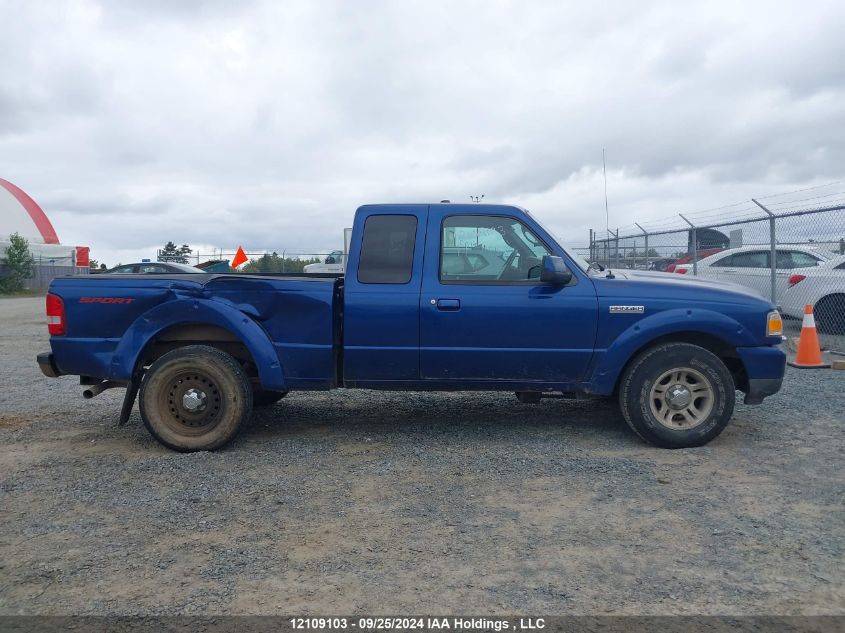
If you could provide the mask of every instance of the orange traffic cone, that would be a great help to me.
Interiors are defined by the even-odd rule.
[[[823,362],[820,346],[815,324],[812,305],[808,304],[805,307],[801,333],[799,339],[795,360],[788,363],[791,366],[799,368],[821,368],[830,367],[830,365]]]

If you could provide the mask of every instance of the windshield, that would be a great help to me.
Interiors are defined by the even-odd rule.
[[[206,271],[196,267],[184,264],[176,263],[171,263],[168,265],[179,270],[179,272],[190,273],[205,273]]]
[[[587,272],[590,266],[589,262],[585,258],[579,254],[572,251],[571,249],[561,246],[561,247],[572,260],[580,267],[582,271]]]
[[[527,215],[531,217],[533,221],[545,231],[548,235],[552,237],[555,241],[582,271],[588,272],[589,262],[580,255],[574,252],[570,249],[561,245],[555,236],[554,233],[527,210],[524,210]]]

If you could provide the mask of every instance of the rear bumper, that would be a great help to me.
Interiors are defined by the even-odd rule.
[[[779,347],[769,346],[737,348],[737,352],[742,360],[748,379],[748,385],[744,402],[748,404],[761,404],[763,399],[778,392],[781,388],[786,366],[786,355]]]
[[[55,362],[53,354],[49,352],[37,354],[37,362],[43,374],[48,377],[58,377],[62,375]]]

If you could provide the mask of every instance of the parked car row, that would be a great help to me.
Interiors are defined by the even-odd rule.
[[[784,313],[793,318],[801,318],[805,304],[813,304],[816,323],[819,330],[824,333],[837,334],[845,334],[845,256],[838,256],[821,263],[815,268],[801,270],[789,275],[788,288],[781,301]]]
[[[776,249],[775,271],[776,281],[776,296],[785,316],[797,319],[803,315],[804,305],[813,305],[818,329],[824,333],[839,334],[845,333],[845,258],[816,248],[799,246],[785,246]],[[733,283],[746,287],[767,298],[771,296],[771,250],[764,246],[747,246],[732,249],[722,250],[700,259],[696,265],[698,277]],[[694,267],[692,262],[674,263],[674,274],[691,274]]]
[[[142,262],[138,263],[120,265],[104,272],[108,274],[163,274],[196,273],[205,273],[206,271],[196,267],[180,263],[162,262]]]
[[[648,265],[648,270],[663,272],[675,272],[677,266],[679,265],[691,263],[693,259],[692,254],[688,254],[680,257],[671,257],[649,260]],[[706,257],[713,255],[725,249],[722,248],[700,249],[696,254],[699,261]]]

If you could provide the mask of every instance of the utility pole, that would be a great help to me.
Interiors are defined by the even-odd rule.
[[[610,234],[609,227],[609,216],[607,192],[606,162],[605,148],[602,149],[603,167],[604,192],[606,219],[606,232]]]

